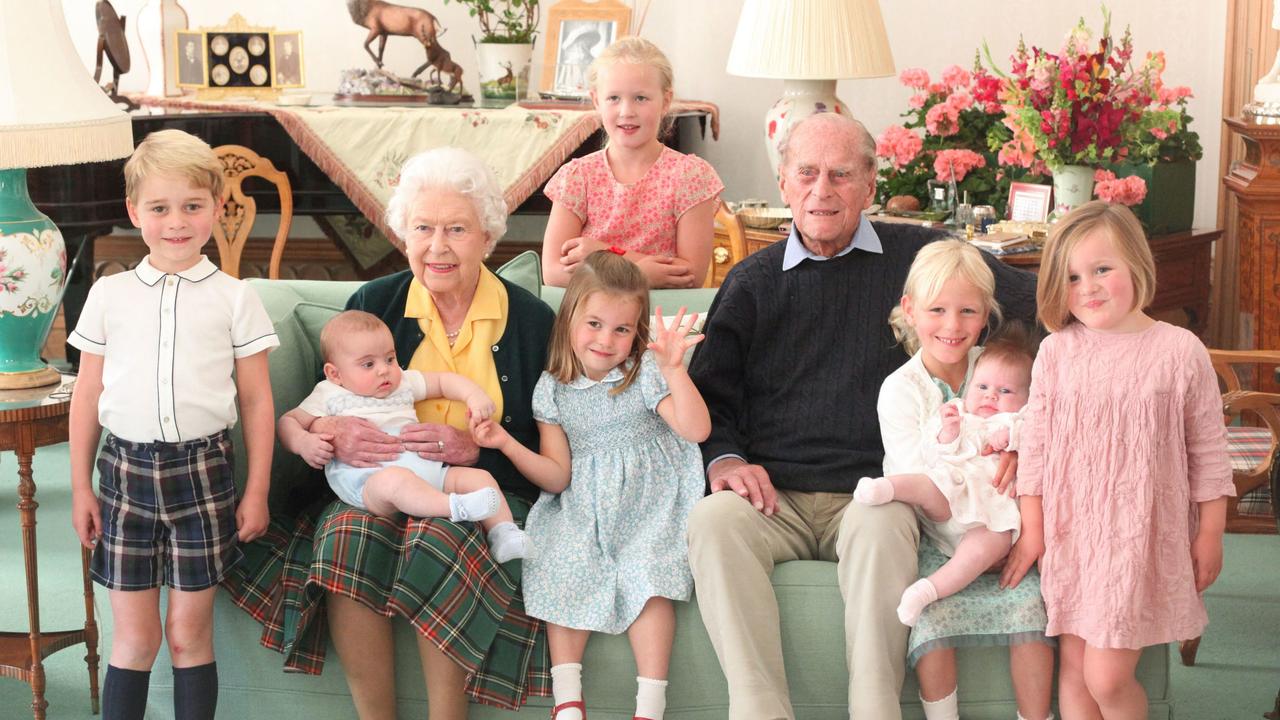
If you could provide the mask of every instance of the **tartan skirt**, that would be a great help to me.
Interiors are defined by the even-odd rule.
[[[387,617],[400,616],[468,672],[466,691],[473,701],[517,710],[530,695],[550,695],[549,654],[542,622],[526,615],[520,587],[520,563],[495,564],[481,530],[477,525],[453,523],[446,519],[382,518],[337,501],[328,505],[315,522],[303,517],[292,529],[274,522],[265,536],[243,547],[244,558],[222,582],[236,604],[265,626],[260,643],[284,654],[284,671],[320,674],[325,657],[327,625],[324,597],[327,592],[346,596]],[[531,504],[515,495],[506,495],[517,522],[522,524]]]

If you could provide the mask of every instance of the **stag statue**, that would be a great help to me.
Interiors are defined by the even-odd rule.
[[[346,0],[350,15],[355,23],[368,29],[370,33],[363,45],[379,69],[383,67],[382,61],[388,36],[393,35],[413,37],[421,43],[430,61],[432,49],[443,30],[435,16],[423,9],[393,4],[382,0]],[[376,38],[379,42],[376,54],[370,46]]]

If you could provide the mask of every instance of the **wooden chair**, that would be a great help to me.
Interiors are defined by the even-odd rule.
[[[1226,528],[1228,532],[1249,533],[1276,533],[1279,521],[1276,474],[1277,451],[1280,446],[1280,394],[1244,389],[1235,366],[1252,366],[1254,372],[1261,372],[1263,367],[1280,367],[1280,351],[1257,350],[1253,351],[1209,350],[1210,360],[1223,385],[1223,411],[1228,427],[1228,440],[1233,462],[1233,475],[1236,497],[1228,499]],[[1241,514],[1241,499],[1247,494],[1269,485],[1272,493],[1270,514]],[[1194,665],[1200,637],[1181,642],[1180,651],[1183,665]]]
[[[280,220],[270,258],[268,278],[276,279],[280,278],[280,266],[293,215],[293,200],[290,182],[286,174],[275,168],[271,161],[241,145],[224,145],[213,148],[222,163],[225,185],[222,196],[225,203],[223,217],[212,229],[219,251],[221,270],[234,277],[240,277],[241,255],[249,238],[256,215],[256,201],[245,194],[241,183],[248,177],[258,177],[274,184],[280,196]]]
[[[709,268],[702,287],[717,287],[718,283],[716,270],[718,265],[724,267],[726,271],[747,256],[745,227],[740,217],[731,211],[725,203],[721,201],[714,218],[715,223],[723,227],[728,239],[728,245],[714,245]]]

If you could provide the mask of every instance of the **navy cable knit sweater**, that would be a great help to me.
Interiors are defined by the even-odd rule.
[[[764,467],[777,488],[804,491],[851,492],[860,476],[880,476],[883,448],[875,409],[882,381],[909,358],[894,339],[888,321],[890,310],[899,303],[908,268],[920,247],[943,236],[940,232],[911,225],[875,224],[883,246],[883,255],[859,250],[822,262],[807,260],[785,273],[781,268],[786,243],[781,241],[744,259],[731,270],[709,310],[704,341],[697,347],[689,372],[709,406],[713,430],[701,447],[705,463],[726,454],[736,454]],[[1035,275],[1012,268],[984,253],[997,278],[997,297],[1007,318],[1034,323]]]

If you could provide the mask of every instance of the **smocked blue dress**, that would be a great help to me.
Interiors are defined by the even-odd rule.
[[[560,626],[617,634],[627,630],[651,596],[687,601],[694,587],[687,561],[686,520],[694,504],[703,496],[704,482],[698,446],[677,436],[655,410],[670,392],[651,352],[644,354],[636,383],[617,395],[609,394],[624,378],[621,367],[613,369],[599,383],[583,376],[565,385],[544,372],[533,394],[533,414],[539,422],[561,425],[568,439],[572,456],[571,485],[559,495],[543,492],[525,520],[532,548],[522,570],[527,613]]]

